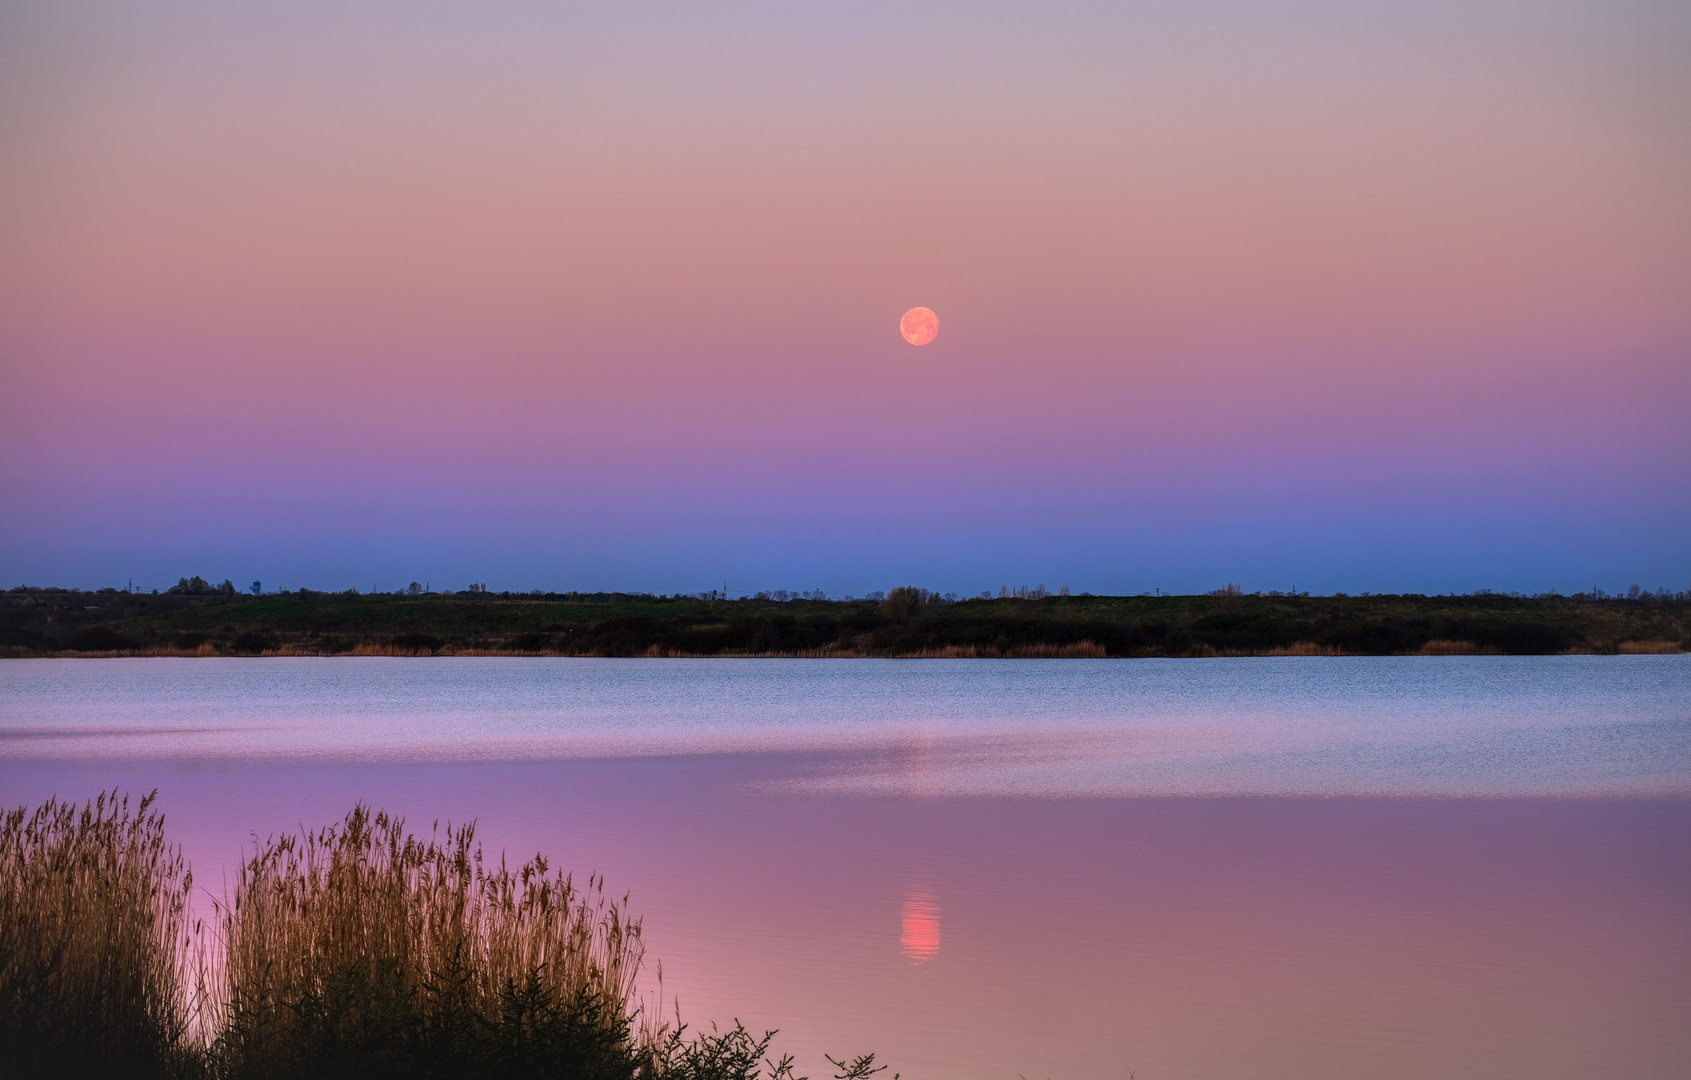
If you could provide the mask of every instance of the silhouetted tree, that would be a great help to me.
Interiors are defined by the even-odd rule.
[[[913,586],[905,586],[892,589],[881,604],[883,612],[889,619],[900,620],[908,618],[918,609],[927,598],[927,591]]]

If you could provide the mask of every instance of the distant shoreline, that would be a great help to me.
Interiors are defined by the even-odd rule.
[[[205,653],[163,649],[91,652],[69,650],[37,653],[0,651],[0,660],[180,659],[259,659],[304,658],[349,659],[395,658],[404,659],[509,658],[587,660],[694,659],[740,660],[774,659],[887,660],[1016,660],[1037,659],[1124,660],[1262,658],[1324,658],[1328,659],[1453,657],[1686,655],[1690,650],[1675,642],[1629,642],[1615,652],[1573,649],[1557,653],[1506,653],[1478,650],[1376,654],[1296,651],[1234,652],[1172,656],[1153,654],[1130,656],[1043,656],[1027,654],[979,655],[928,653],[892,654],[735,653],[680,653],[623,655],[477,650],[427,652],[375,651],[330,653],[279,649],[260,653]]]
[[[376,594],[299,592],[251,596],[197,585],[195,590],[151,594],[19,587],[0,594],[0,658],[291,656],[457,656],[1022,659],[1268,656],[1654,654],[1686,652],[1691,642],[1691,602],[1682,594],[1633,598],[1391,595],[1318,597],[1225,591],[1201,596],[1009,596],[958,601],[909,588],[873,600],[665,597],[619,594]]]

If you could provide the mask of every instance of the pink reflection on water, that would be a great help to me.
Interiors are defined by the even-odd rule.
[[[941,942],[940,921],[940,908],[932,893],[923,888],[917,887],[910,890],[903,904],[901,915],[901,948],[905,956],[915,965],[921,965],[932,959],[938,954]]]
[[[0,757],[0,797],[9,802],[154,786],[203,888],[218,896],[247,837],[333,822],[359,797],[409,816],[415,825],[476,817],[491,852],[546,852],[565,868],[602,871],[644,917],[649,962],[663,962],[666,993],[694,1025],[742,1020],[753,1029],[775,1028],[808,1075],[827,1075],[821,1055],[873,1051],[897,1071],[931,1080],[1139,1076],[1143,1080],[1484,1080],[1527,1075],[1537,1080],[1681,1080],[1691,1055],[1691,804],[1681,800],[1031,799],[769,796],[748,781],[813,769],[815,763],[717,758],[440,766],[10,764]]]

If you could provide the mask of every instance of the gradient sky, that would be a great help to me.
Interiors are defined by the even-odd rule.
[[[1691,8],[1676,0],[951,4],[157,3],[0,0],[0,584],[167,585],[183,574],[319,588],[489,583],[493,588],[864,591],[906,581],[961,592],[1036,582],[1104,593],[1245,587],[1366,591],[1691,587]],[[898,316],[919,303],[939,313],[940,338],[919,349],[899,338]]]

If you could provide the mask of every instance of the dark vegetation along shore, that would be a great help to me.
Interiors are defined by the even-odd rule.
[[[791,1059],[771,1055],[772,1033],[754,1037],[741,1026],[693,1033],[634,987],[642,958],[641,925],[595,878],[583,887],[536,857],[516,871],[484,858],[471,826],[417,838],[399,821],[357,806],[339,826],[256,845],[223,902],[207,902],[148,797],[135,806],[114,792],[82,806],[54,801],[35,809],[17,808],[0,819],[0,1073],[18,1077],[165,1080],[334,1080],[369,1077],[514,1080],[797,1080]],[[863,1080],[882,1071],[869,1055],[835,1063],[839,1080]]]
[[[165,593],[18,587],[0,595],[0,656],[109,655],[379,655],[1115,657],[1249,655],[1515,654],[1681,652],[1691,645],[1691,602],[1686,593],[1641,592],[1634,596],[1370,595],[1247,594],[1233,587],[1198,596],[1068,596],[1027,589],[998,597],[958,600],[907,587],[860,601],[622,594],[435,592],[374,593],[301,591],[248,595],[194,578]]]

